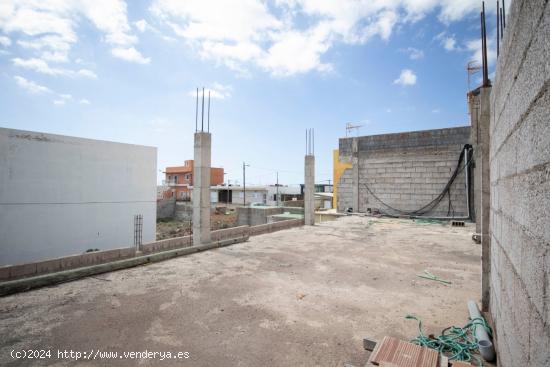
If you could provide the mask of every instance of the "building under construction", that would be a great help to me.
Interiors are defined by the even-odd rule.
[[[120,365],[267,366],[463,367],[476,365],[550,367],[550,1],[515,0],[507,14],[497,6],[498,56],[494,78],[488,76],[486,14],[481,12],[482,82],[464,97],[470,113],[470,126],[403,133],[341,138],[334,154],[334,199],[337,212],[324,222],[315,213],[315,172],[316,154],[313,130],[306,132],[306,155],[295,158],[304,164],[303,219],[284,213],[285,220],[211,230],[211,151],[216,148],[216,135],[210,132],[209,107],[196,100],[192,202],[192,234],[156,241],[135,241],[132,246],[0,267],[1,324],[0,333],[0,357],[10,365],[31,364],[9,356],[27,350],[71,351],[70,362],[62,357],[40,360],[41,365],[54,365],[78,362],[93,365]],[[0,222],[12,214],[2,207]],[[13,178],[3,170],[2,183]]]

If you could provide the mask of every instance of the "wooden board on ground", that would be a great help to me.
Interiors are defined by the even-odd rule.
[[[370,363],[378,366],[397,367],[438,367],[439,355],[437,351],[424,347],[419,346],[411,343],[405,342],[395,338],[386,336],[381,342],[377,344],[369,359]]]

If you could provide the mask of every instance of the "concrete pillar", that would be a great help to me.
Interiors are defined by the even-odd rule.
[[[482,250],[482,307],[483,311],[489,310],[490,294],[491,247],[490,228],[490,164],[489,160],[490,136],[490,103],[491,87],[482,87],[480,93],[480,111],[478,123],[479,125],[479,139],[478,143],[481,147],[481,165],[480,169],[481,173],[481,204],[480,202],[481,220]]]
[[[469,93],[468,98],[468,103],[471,127],[470,132],[470,141],[473,148],[473,185],[472,183],[473,191],[471,196],[472,200],[471,204],[473,208],[472,214],[476,224],[476,233],[481,233],[481,168],[482,164],[481,157],[481,150],[482,146],[480,140],[480,132],[479,121],[480,111],[479,107],[480,103],[480,92],[476,90]]]
[[[315,225],[315,219],[314,215],[315,209],[315,201],[314,197],[315,189],[315,155],[305,155],[305,170],[304,203],[304,215],[305,225]]]
[[[207,132],[196,132],[194,136],[194,156],[192,204],[193,204],[193,245],[206,244],[211,242],[211,229],[210,225],[211,219],[210,185],[211,169],[211,134]]]
[[[352,208],[355,213],[359,212],[359,166],[358,149],[358,145],[357,138],[353,138],[352,141]]]

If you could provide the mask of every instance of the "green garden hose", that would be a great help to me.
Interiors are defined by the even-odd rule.
[[[449,360],[468,361],[476,360],[478,366],[482,366],[481,358],[473,354],[478,350],[478,341],[474,334],[477,327],[483,327],[491,337],[492,335],[492,330],[484,318],[476,318],[472,319],[463,327],[450,326],[442,331],[441,335],[433,338],[424,335],[422,331],[422,321],[416,317],[408,314],[405,319],[413,319],[418,321],[419,335],[415,338],[411,340],[411,343],[421,346],[436,350],[441,354],[448,356]]]

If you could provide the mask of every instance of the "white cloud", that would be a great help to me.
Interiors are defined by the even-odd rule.
[[[411,60],[416,60],[424,58],[424,53],[422,50],[414,48],[415,47],[408,47],[408,48],[401,51],[405,52],[408,55]]]
[[[148,23],[143,19],[140,20],[133,23],[139,31],[143,33],[144,32],[146,31],[148,27]]]
[[[38,84],[23,77],[17,75],[13,77],[15,79],[18,86],[32,94],[41,94],[52,93],[52,91],[48,88],[44,86]]]
[[[277,0],[268,3],[258,0],[242,0],[237,7],[233,2],[222,0],[154,0],[149,10],[177,36],[182,38],[204,59],[210,60],[241,72],[252,65],[278,76],[286,76],[313,71],[326,72],[332,70],[332,65],[322,58],[336,43],[363,44],[375,36],[388,41],[397,25],[417,21],[431,12],[437,12],[440,21],[447,23],[461,19],[467,15],[478,12],[479,7],[478,0],[341,0],[337,1],[321,0]],[[422,51],[408,54],[414,60],[422,57]],[[146,29],[146,22],[135,26]]]
[[[448,51],[461,51],[461,50],[460,46],[459,48],[457,42],[455,35],[448,35],[446,31],[439,33],[435,38],[443,47],[445,49]]]
[[[482,65],[482,54],[481,39],[475,39],[466,42],[466,50],[471,53],[470,59],[477,62],[480,65]],[[493,41],[494,37],[488,37],[487,42],[487,60],[489,65],[493,65],[496,61],[497,57],[496,53],[496,49]]]
[[[126,2],[122,0],[43,0],[39,1],[31,0],[3,0],[0,6],[0,30],[7,34],[14,33],[21,35],[18,44],[25,48],[33,50],[40,59],[58,62],[67,62],[70,49],[78,40],[76,30],[81,22],[90,22],[102,33],[104,42],[115,49],[134,47],[138,40],[136,36],[132,34],[132,30],[128,22]]]
[[[0,45],[4,47],[8,47],[10,46],[12,42],[11,42],[10,38],[9,38],[5,36],[0,36]]]
[[[85,105],[89,105],[92,103],[87,99],[80,99],[78,103],[81,104]]]
[[[112,54],[116,57],[128,61],[143,64],[150,64],[150,58],[146,58],[142,56],[142,54],[133,47],[128,48],[116,48],[112,49]]]
[[[443,45],[446,50],[451,51],[456,50],[456,39],[453,37],[448,37],[443,41]]]
[[[81,76],[93,79],[97,79],[97,74],[94,72],[90,70],[86,69],[80,69],[75,73],[79,76]]]
[[[37,95],[42,94],[53,96],[52,103],[57,106],[63,106],[69,102],[75,101],[71,94],[61,93],[57,93],[49,88],[45,86],[38,84],[35,82],[18,75],[17,74],[14,78],[18,86],[31,94]],[[81,104],[91,104],[88,100],[84,99],[80,99],[79,102]]]
[[[36,72],[48,75],[57,76],[59,75],[71,77],[75,77],[79,76],[93,79],[97,79],[97,75],[92,71],[85,69],[81,69],[77,71],[69,70],[70,69],[54,68],[50,67],[48,63],[41,59],[33,58],[28,59],[14,58],[12,61],[14,65],[23,68],[35,71]]]
[[[403,69],[398,79],[394,80],[393,84],[397,84],[405,86],[411,86],[416,84],[417,78],[417,77],[412,70],[408,69]]]
[[[160,34],[160,31],[156,28],[148,23],[144,18],[133,23],[140,33],[143,33],[147,31],[151,31],[155,33]]]
[[[204,91],[206,99],[210,91],[210,97],[216,99],[226,99],[231,97],[232,91],[232,87],[228,85],[224,85],[219,83],[213,83],[211,87],[205,89]],[[197,90],[188,91],[188,95],[191,97],[196,98]],[[202,88],[199,88],[199,98],[202,98]]]
[[[436,114],[440,113],[440,109],[436,109],[438,108],[434,109],[433,108],[432,113]]]

